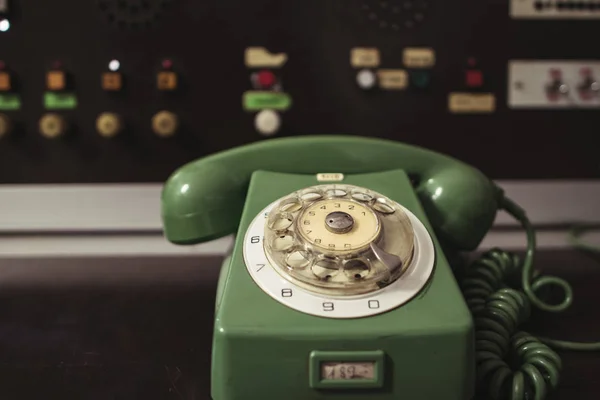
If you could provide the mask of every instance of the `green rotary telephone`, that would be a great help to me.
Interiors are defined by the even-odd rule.
[[[560,278],[535,276],[532,268],[536,237],[524,211],[503,195],[503,191],[479,171],[448,156],[400,143],[368,138],[340,136],[307,136],[268,140],[219,153],[187,164],[170,176],[162,192],[162,216],[167,240],[179,244],[194,244],[238,232],[235,246],[222,265],[217,292],[212,359],[212,397],[216,400],[258,399],[269,400],[353,399],[358,400],[468,400],[480,393],[495,399],[542,400],[558,383],[562,360],[552,348],[598,350],[600,343],[580,344],[539,339],[518,329],[532,308],[561,312],[572,303],[571,287]],[[508,252],[493,249],[463,272],[450,262],[459,252],[475,250],[502,208],[522,222],[528,236],[528,249],[523,262]],[[545,285],[557,285],[564,290],[564,301],[557,305],[548,304],[536,294]]]

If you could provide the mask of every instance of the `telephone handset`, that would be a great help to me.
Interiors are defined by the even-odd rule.
[[[187,164],[174,173],[167,182],[162,195],[164,228],[167,237],[171,242],[183,244],[197,243],[234,233],[238,226],[251,174],[258,169],[285,173],[314,174],[329,171],[347,174],[362,173],[402,169],[417,181],[415,189],[428,216],[437,230],[438,235],[458,248],[468,250],[476,248],[493,223],[503,192],[477,170],[457,160],[425,149],[391,141],[359,137],[331,136],[311,136],[268,140],[215,154]]]
[[[554,349],[600,350],[600,343],[585,344],[539,339],[518,330],[532,306],[549,311],[563,311],[573,301],[569,283],[554,277],[533,277],[535,234],[523,210],[503,195],[503,191],[479,171],[455,159],[422,148],[379,139],[339,136],[309,136],[269,140],[219,153],[184,165],[169,178],[162,192],[162,217],[167,240],[179,244],[194,244],[239,231],[232,253],[223,263],[217,291],[213,345],[212,396],[215,400],[255,398],[270,399],[326,399],[350,396],[354,399],[472,399],[476,385],[495,399],[542,399],[558,383],[561,361]],[[475,249],[489,230],[499,209],[505,209],[525,226],[529,246],[522,264],[515,255],[496,249],[474,262],[457,285],[448,257],[455,252]],[[559,305],[548,304],[536,295],[542,285],[560,285],[566,294]],[[504,360],[517,354],[522,363],[514,369]],[[520,285],[511,288],[508,283],[513,275],[520,274]]]

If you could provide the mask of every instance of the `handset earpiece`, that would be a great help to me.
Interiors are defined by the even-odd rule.
[[[464,250],[475,249],[491,226],[495,218],[501,193],[497,187],[477,169],[450,157],[418,147],[382,139],[347,136],[303,136],[299,137],[272,139],[228,150],[188,163],[173,173],[164,186],[162,194],[162,215],[165,234],[169,241],[179,244],[194,244],[218,238],[235,232],[239,223],[247,189],[252,173],[258,169],[284,173],[313,174],[324,172],[338,172],[346,174],[378,172],[395,169],[403,169],[410,175],[417,178],[416,192],[438,236],[446,243]]]

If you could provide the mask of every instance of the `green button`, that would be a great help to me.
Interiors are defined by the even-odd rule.
[[[21,100],[19,95],[15,94],[0,94],[0,110],[19,110],[21,107]]]
[[[417,72],[412,72],[411,75],[411,79],[412,83],[415,87],[422,88],[429,86],[430,82],[430,76],[428,72],[419,71]]]
[[[279,92],[255,91],[251,91],[249,92],[245,92],[243,96],[243,106],[246,111],[256,111],[264,109],[270,109],[282,111],[288,109],[292,103],[291,97],[287,93]]]
[[[77,107],[77,96],[73,93],[64,93],[46,92],[44,95],[44,107],[51,110],[64,109],[73,109]]]

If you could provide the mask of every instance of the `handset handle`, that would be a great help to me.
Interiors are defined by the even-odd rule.
[[[499,189],[478,170],[451,157],[418,147],[388,140],[349,136],[300,136],[262,141],[218,153],[191,162],[176,170],[165,184],[162,194],[162,215],[165,234],[169,241],[179,244],[193,244],[218,238],[235,232],[239,222],[250,178],[255,170],[265,170],[285,173],[312,174],[327,172],[337,172],[347,174],[377,172],[401,168],[417,180],[416,191],[425,211],[437,233],[447,243],[460,249],[471,250],[478,245],[493,223],[498,207]]]

